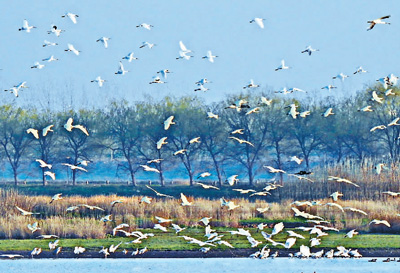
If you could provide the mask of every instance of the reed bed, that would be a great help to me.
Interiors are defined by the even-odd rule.
[[[211,225],[215,227],[226,227],[235,228],[247,225],[255,225],[260,222],[275,222],[279,221],[295,223],[299,225],[308,225],[303,218],[294,217],[294,213],[291,209],[293,200],[285,200],[281,202],[268,202],[268,197],[264,200],[257,199],[251,201],[245,198],[230,199],[236,204],[241,206],[231,212],[222,207],[219,200],[212,200],[205,198],[193,198],[189,196],[189,201],[193,202],[192,206],[182,207],[179,199],[163,198],[154,198],[151,204],[139,204],[141,196],[123,197],[115,195],[106,196],[102,195],[88,197],[76,196],[67,197],[49,204],[51,198],[47,196],[32,196],[20,195],[14,190],[0,190],[0,202],[5,205],[0,207],[0,239],[18,239],[35,238],[41,234],[55,234],[64,238],[104,238],[108,234],[112,234],[112,228],[121,223],[128,223],[131,231],[143,228],[152,228],[156,222],[154,216],[158,216],[171,219],[177,224],[188,227],[200,226],[199,220],[204,217],[212,217]],[[309,207],[297,207],[301,210],[324,218],[334,227],[345,230],[356,229],[366,232],[376,232],[395,233],[400,231],[400,219],[397,215],[400,211],[400,205],[396,198],[387,198],[383,201],[375,200],[339,200],[337,203],[344,207],[349,206],[368,212],[368,216],[346,210],[344,214],[337,208],[320,205]],[[85,204],[101,207],[105,210],[92,210],[82,207],[72,212],[66,212],[67,207]],[[383,226],[367,225],[373,219],[387,220],[393,226],[389,228]],[[31,211],[40,213],[40,215],[28,216],[22,216],[15,206]],[[27,225],[37,221],[41,229],[33,234],[28,230]],[[111,213],[113,221],[106,223],[100,222],[101,217]],[[269,206],[269,210],[263,213],[258,212],[256,208],[264,208]],[[330,199],[316,199],[323,204],[333,201]],[[111,202],[120,199],[124,201],[112,207]]]

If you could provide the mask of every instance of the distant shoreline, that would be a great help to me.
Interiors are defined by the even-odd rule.
[[[120,251],[111,254],[107,258],[109,259],[118,258],[248,258],[253,253],[259,250],[259,248],[255,248],[251,249],[240,249],[218,250],[210,250],[208,253],[204,253],[198,250],[181,250],[175,251],[155,250],[151,250],[141,255],[132,256],[130,251],[126,254]],[[103,254],[98,253],[98,251],[88,251],[78,255],[74,254],[73,250],[63,251],[56,256],[53,251],[44,251],[38,256],[34,256],[33,259],[43,259],[66,258],[77,258],[81,259],[100,258],[104,258]],[[359,249],[359,252],[365,257],[400,257],[400,248],[382,249],[378,248],[376,249]],[[23,259],[31,258],[30,251],[0,251],[0,254],[18,254],[23,256]],[[296,253],[298,250],[275,249],[271,248],[271,254],[278,250],[280,255],[277,257],[287,258],[289,253]],[[315,249],[311,252],[315,252],[322,249]],[[328,247],[325,252],[330,250]]]

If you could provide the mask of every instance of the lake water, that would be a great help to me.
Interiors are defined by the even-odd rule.
[[[368,262],[368,258],[356,259],[310,259],[306,260],[283,258],[260,260],[248,258],[193,258],[177,259],[171,258],[165,259],[151,258],[141,259],[136,258],[134,259],[38,259],[0,260],[0,272],[8,273],[12,272],[41,273],[45,272],[58,273],[110,273],[133,272],[145,273],[150,272],[165,272],[184,273],[191,272],[195,273],[222,272],[230,273],[234,272],[257,273],[255,272],[292,273],[314,273],[322,273],[339,272],[343,273],[360,272],[366,273],[373,272],[399,272],[400,263],[394,262],[384,263],[380,257],[376,263]]]

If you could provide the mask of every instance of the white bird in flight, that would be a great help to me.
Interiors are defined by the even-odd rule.
[[[22,31],[24,31],[28,33],[30,33],[30,32],[33,28],[37,28],[34,26],[29,26],[29,24],[27,20],[25,19],[24,18],[23,25],[22,27],[17,30]]]
[[[119,62],[119,68],[117,72],[115,72],[115,74],[124,75],[128,72],[130,71],[126,70],[125,70],[123,65],[122,62]]]
[[[69,51],[74,53],[74,54],[78,56],[79,55],[81,51],[79,51],[76,49],[75,48],[72,44],[68,44],[68,49],[64,50],[67,51]]]
[[[202,57],[202,59],[207,59],[210,61],[208,62],[214,63],[214,59],[219,56],[214,55],[213,56],[211,51],[207,51],[207,55]]]
[[[376,24],[386,24],[390,25],[390,23],[382,20],[387,19],[391,17],[390,15],[386,15],[388,16],[384,16],[377,19],[375,19],[371,21],[368,21],[366,22],[370,24],[368,28],[367,29],[368,32],[370,30],[373,29]]]
[[[142,23],[142,24],[135,26],[138,28],[143,28],[149,30],[151,30],[152,26],[153,27],[155,26],[146,23]]]
[[[248,22],[251,23],[255,23],[262,29],[264,29],[264,25],[263,21],[266,19],[260,18],[255,18],[250,21]]]
[[[132,60],[138,60],[138,58],[134,57],[134,53],[132,52],[131,52],[124,57],[121,59],[128,60],[128,62],[132,62]]]
[[[103,47],[108,48],[108,42],[111,38],[106,37],[102,37],[97,40],[96,41],[96,42],[100,42],[105,46]]]
[[[101,77],[99,76],[97,77],[95,78],[97,79],[90,81],[92,82],[96,82],[100,88],[101,87],[102,87],[104,83],[106,80],[101,79]]]
[[[65,18],[67,17],[70,18],[71,21],[75,24],[77,24],[77,22],[76,18],[79,17],[77,14],[73,14],[73,13],[68,12],[60,17]]]
[[[281,60],[281,65],[276,68],[275,71],[281,70],[285,70],[290,68],[292,67],[290,67],[285,64],[285,60]]]
[[[82,125],[75,125],[71,124],[73,123],[73,118],[69,118],[64,126],[65,129],[70,132],[75,128],[81,130],[85,135],[89,136],[89,134],[86,128]]]
[[[312,53],[318,51],[319,51],[319,49],[315,49],[310,46],[307,46],[306,49],[301,52],[302,53],[308,53],[308,54],[310,57]]]

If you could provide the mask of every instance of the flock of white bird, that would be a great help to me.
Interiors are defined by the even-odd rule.
[[[311,252],[310,248],[321,244],[321,238],[330,235],[325,231],[340,231],[328,226],[330,222],[317,215],[313,215],[305,211],[304,207],[325,206],[344,214],[348,210],[366,216],[368,213],[356,208],[342,207],[338,202],[343,193],[335,192],[330,195],[333,201],[323,204],[316,201],[294,201],[291,208],[295,216],[305,218],[311,226],[295,228],[317,236],[309,240],[308,245],[302,244],[299,251],[291,255],[297,257],[307,258],[334,257],[362,257],[358,251],[338,246],[336,250]],[[233,235],[245,236],[253,249],[262,243],[267,243],[261,250],[254,253],[251,257],[264,259],[270,256],[270,244],[274,247],[279,246],[288,249],[294,246],[297,239],[304,240],[304,236],[292,230],[286,230],[287,236],[284,242],[277,242],[273,238],[285,229],[283,222],[274,225],[270,235],[262,230],[268,225],[261,222],[258,226],[265,241],[257,241],[247,229],[239,228],[228,232]],[[204,225],[204,236],[208,240],[201,240],[184,235],[179,237],[191,244],[199,245],[201,251],[206,253],[218,245],[234,248],[232,244],[223,239],[224,234],[218,234],[210,225],[211,217],[206,216],[198,221]],[[128,231],[129,225],[122,222],[113,229],[112,236],[121,235],[136,238],[130,244],[137,244],[150,237],[155,237],[154,233],[143,233],[139,231]],[[173,219],[166,219],[155,215],[156,223],[153,228],[167,233],[170,224],[177,235],[186,228],[173,223]],[[272,191],[282,186],[270,183],[262,191],[236,188],[232,190],[251,196],[270,196]],[[37,139],[47,136],[52,130],[53,125],[49,125],[42,129],[29,128],[26,132],[33,135]],[[307,109],[299,113],[297,104],[293,103],[288,106],[289,110],[288,115],[295,119],[299,116],[304,119],[311,113]],[[250,142],[237,136],[243,135],[243,129],[238,129],[230,133],[229,139],[241,145],[255,146]],[[54,250],[57,256],[62,250],[57,235],[42,235],[37,238],[50,239],[58,239],[53,242],[49,242],[49,250]],[[82,125],[73,125],[73,119],[69,118],[63,127],[70,133],[74,128],[89,136],[88,130]],[[385,89],[397,84],[398,77],[391,74],[386,77],[376,80],[383,84]],[[149,84],[163,84],[171,71],[166,69],[156,72],[162,76],[155,76]],[[178,59],[191,60],[193,51],[186,48],[181,40],[179,44],[180,49]],[[241,99],[226,107],[240,112],[246,108],[250,108],[246,100]],[[48,169],[44,174],[55,180],[55,173],[50,171],[52,165],[40,159],[36,159],[40,167]],[[102,248],[99,252],[106,257],[121,247],[121,243]],[[141,165],[144,171],[153,172],[160,172],[149,164],[158,164],[163,158],[149,160],[146,165]],[[226,207],[230,212],[241,206],[221,197],[221,207]],[[23,88],[27,88],[25,81],[6,90],[18,97],[19,93]],[[356,183],[341,177],[329,176],[328,180],[359,187]],[[385,16],[368,22],[370,31],[378,24],[390,24],[384,21],[391,16]],[[73,211],[82,207],[104,211],[101,207],[80,204],[67,208],[67,211]],[[78,165],[62,164],[74,170],[87,171],[83,166],[87,166],[88,161],[82,161]],[[390,126],[397,126],[400,118],[396,118],[390,124],[375,126],[371,131],[382,130]],[[202,79],[195,83],[199,86],[193,91],[208,91],[204,84],[211,83],[206,79]],[[164,121],[164,130],[168,130],[176,123],[172,114]],[[189,201],[185,194],[180,193],[181,206],[192,206],[195,201]],[[284,88],[276,93],[289,94],[296,92],[306,92],[298,88]],[[65,31],[52,24],[51,30],[47,32],[58,37]],[[36,28],[24,20],[23,25],[19,30],[29,33]],[[307,177],[308,172],[301,172],[294,174],[287,174],[303,180],[314,182]],[[371,100],[380,104],[384,102],[384,97],[380,97],[377,91],[373,91]],[[374,219],[368,225],[384,225],[390,228],[391,224],[384,220]],[[234,186],[239,180],[236,174],[228,177],[226,181],[230,186]],[[41,214],[37,212],[29,212],[17,206],[16,208],[23,216],[31,216]],[[212,63],[219,57],[209,51],[203,58]],[[124,75],[129,72],[120,60],[117,75]],[[263,30],[265,19],[255,18],[249,22],[254,23]],[[68,44],[65,50],[79,56],[80,52],[72,44]],[[111,38],[101,37],[95,42],[99,42],[107,49]],[[167,137],[162,137],[156,144],[158,149],[162,149],[164,145],[168,144]],[[271,173],[278,174],[287,172],[270,166],[263,166]],[[69,18],[76,25],[78,15],[71,13],[67,13],[61,17]],[[283,59],[275,71],[291,69]],[[40,229],[37,221],[26,227],[33,233]],[[269,106],[273,100],[261,96],[260,105]],[[308,46],[302,53],[310,55],[320,50]],[[214,190],[220,190],[214,186],[199,182],[197,184],[205,189]],[[114,221],[111,214],[101,217],[100,221],[105,223]],[[147,185],[157,197],[174,198],[159,192]],[[137,59],[131,52],[121,59],[130,62]],[[260,113],[260,106],[247,110],[246,115]],[[260,86],[252,80],[242,89],[256,88]],[[149,204],[153,201],[153,197],[143,196],[140,203]],[[81,255],[86,249],[77,245],[74,250],[75,255]],[[143,23],[136,26],[150,31],[153,27],[151,24]],[[333,109],[329,108],[321,115],[326,118],[334,114]],[[144,253],[149,249],[145,248],[132,251],[132,255],[139,255]],[[346,237],[352,238],[359,233],[353,229],[346,233]],[[150,49],[157,45],[144,41],[140,48],[146,47]],[[31,253],[32,257],[38,255],[42,252],[42,248],[35,248]],[[102,87],[105,81],[99,76],[93,81]],[[218,115],[208,111],[207,118],[212,119],[219,119]],[[41,69],[46,65],[36,62],[31,69]],[[51,202],[62,200],[62,193],[53,196]],[[341,73],[332,78],[343,80],[349,76]],[[303,160],[293,155],[290,159],[300,165]],[[172,154],[176,156],[182,156],[187,149],[181,149]],[[373,111],[370,105],[360,108],[360,111],[367,112]],[[195,137],[188,142],[193,145],[200,142],[200,137]],[[210,176],[210,172],[202,172],[197,178],[201,179]],[[42,62],[51,62],[59,60],[53,56],[42,60]],[[378,175],[385,167],[382,163],[375,168]],[[321,88],[329,91],[337,87],[331,84]],[[45,40],[43,47],[59,45]],[[357,74],[367,72],[360,66],[353,74]],[[15,258],[19,255],[4,254],[0,257]],[[384,96],[393,95],[391,89],[387,89]],[[124,200],[112,201],[111,206],[115,206]],[[256,208],[261,213],[266,212],[267,208]],[[388,191],[388,195],[395,196],[400,194]],[[279,256],[277,250],[271,257]]]

